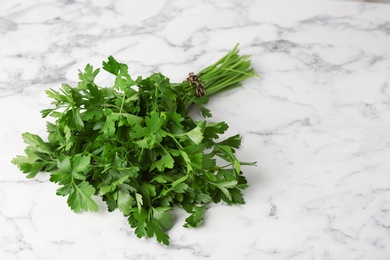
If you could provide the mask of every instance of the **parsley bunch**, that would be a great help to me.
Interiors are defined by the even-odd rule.
[[[29,178],[33,178],[40,172],[50,172],[50,181],[58,184],[57,195],[66,196],[68,205],[74,212],[87,211],[98,211],[98,206],[91,196],[98,195],[106,202],[109,212],[118,209],[127,217],[129,223],[139,238],[155,236],[158,242],[169,245],[169,237],[166,233],[174,224],[173,207],[180,207],[189,213],[184,227],[196,227],[201,224],[208,204],[223,201],[229,205],[244,203],[241,191],[248,187],[247,182],[241,171],[241,165],[250,163],[242,163],[235,157],[235,149],[239,148],[242,139],[238,134],[221,141],[217,138],[229,128],[225,122],[214,123],[203,120],[196,121],[189,116],[189,105],[194,104],[200,107],[204,117],[211,117],[210,111],[203,106],[207,101],[208,96],[240,85],[242,80],[256,75],[250,65],[249,56],[239,56],[237,46],[220,60],[200,72],[196,82],[171,83],[168,78],[160,73],[153,74],[149,77],[133,79],[129,76],[127,64],[117,62],[111,55],[103,65],[103,69],[116,77],[113,87],[99,87],[94,81],[100,70],[87,65],[83,71],[79,71],[80,80],[76,88],[63,83],[59,91],[51,89],[46,92],[51,99],[53,107],[41,111],[43,117],[51,116],[54,122],[47,122],[47,142],[36,134],[24,133],[22,137],[27,146],[24,156],[18,156],[11,161]],[[199,97],[195,93],[193,83],[201,84],[205,96]]]

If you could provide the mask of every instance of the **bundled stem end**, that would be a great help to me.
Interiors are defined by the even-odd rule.
[[[239,55],[238,43],[232,50],[219,60],[212,65],[207,67],[199,72],[196,76],[198,77],[200,82],[204,88],[204,95],[209,96],[241,86],[242,81],[255,76],[259,76],[251,66],[250,55]],[[188,80],[178,85],[187,93],[185,96],[185,103],[187,107],[194,103],[194,99],[199,96],[198,84],[192,84]]]

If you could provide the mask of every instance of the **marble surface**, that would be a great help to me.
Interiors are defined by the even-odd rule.
[[[390,259],[390,5],[324,1],[248,1],[130,1],[16,0],[2,2],[0,6],[0,224],[0,259],[290,259]],[[171,245],[165,248],[153,239],[137,239],[120,212],[108,213],[102,202],[99,213],[72,213],[64,199],[55,195],[56,185],[49,182],[48,174],[41,174],[37,179],[29,180],[9,161],[16,155],[23,153],[22,132],[31,132],[45,136],[45,122],[38,111],[50,105],[44,90],[59,87],[61,83],[76,84],[77,70],[90,63],[97,67],[109,54],[128,64],[132,75],[148,75],[159,70],[176,81],[181,81],[189,73],[210,64],[233,47],[239,41],[242,54],[251,54],[254,68],[263,76],[245,81],[244,87],[214,96],[208,106],[212,110],[215,121],[226,121],[230,126],[229,134],[241,133],[244,145],[238,152],[239,159],[258,162],[258,167],[244,167],[250,186],[245,192],[246,204],[241,206],[213,205],[207,212],[204,224],[195,230],[182,228],[186,215],[178,209],[175,227],[170,231]]]

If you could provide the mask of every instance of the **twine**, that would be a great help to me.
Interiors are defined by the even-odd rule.
[[[185,82],[189,81],[191,88],[194,84],[195,88],[195,92],[197,97],[200,97],[205,95],[205,89],[204,84],[197,75],[191,72],[185,81]]]

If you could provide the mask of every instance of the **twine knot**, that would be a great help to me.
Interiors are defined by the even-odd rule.
[[[194,84],[195,88],[195,92],[197,97],[200,97],[205,95],[205,89],[204,84],[197,75],[191,72],[185,81],[189,81],[191,88]]]

